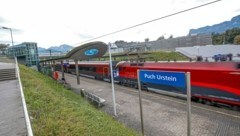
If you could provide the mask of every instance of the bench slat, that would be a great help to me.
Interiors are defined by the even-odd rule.
[[[98,103],[98,106],[104,105],[103,104],[106,100],[105,101],[102,97],[101,99],[100,97],[95,95],[95,94],[87,92],[83,90],[81,90],[84,95],[85,96],[93,101],[94,101]]]

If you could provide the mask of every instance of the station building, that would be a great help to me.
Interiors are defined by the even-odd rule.
[[[16,56],[19,62],[20,63],[30,67],[34,66],[38,66],[39,62],[39,58],[37,46],[37,43],[33,42],[26,42],[22,43],[18,45],[8,47],[6,51],[7,56],[12,57]]]

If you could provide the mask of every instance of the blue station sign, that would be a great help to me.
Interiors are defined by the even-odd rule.
[[[119,72],[117,70],[113,70],[113,76],[114,78],[119,77]]]
[[[86,50],[84,54],[87,56],[90,56],[98,54],[99,50],[98,52],[98,49],[88,49],[90,50]]]
[[[186,86],[186,80],[185,73],[183,72],[174,72],[158,71],[145,70],[141,70],[140,69],[139,74],[140,81],[149,83],[158,84],[167,85],[176,87],[180,87],[185,88]]]

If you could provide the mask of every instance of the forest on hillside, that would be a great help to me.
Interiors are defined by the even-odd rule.
[[[229,44],[231,44],[240,45],[240,28],[235,28],[228,30],[223,33],[220,34],[216,33],[212,33],[212,41],[213,45]]]

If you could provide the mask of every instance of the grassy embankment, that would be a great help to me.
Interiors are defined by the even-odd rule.
[[[171,61],[175,60],[180,61],[188,60],[189,59],[185,56],[177,52],[168,52],[160,51],[158,52],[146,52],[149,54],[139,54],[140,58],[144,58],[147,61],[166,61],[170,60]],[[127,56],[126,54],[122,53],[115,53],[117,54],[112,54],[112,55],[114,59],[119,61],[124,60],[128,60],[132,59],[135,60],[137,59],[137,55],[133,55]],[[116,57],[115,59],[114,55],[124,55],[122,56]],[[105,58],[105,60],[108,60],[108,54]],[[103,60],[102,58],[101,60]]]
[[[180,61],[187,60],[189,59],[185,56],[179,53],[175,52],[152,52],[149,56],[149,60],[165,61],[169,60],[173,61],[174,60]]]
[[[164,61],[171,60],[171,61],[175,60],[180,61],[187,60],[189,59],[185,56],[177,52],[167,52],[161,51],[163,52],[152,52],[148,57],[150,58],[147,60],[152,61],[156,61],[154,60],[160,61]]]
[[[169,51],[159,51],[157,52],[145,52],[148,54],[143,54],[139,53],[139,56],[140,58],[144,58],[147,61],[169,61],[167,60],[174,61],[172,60],[181,61],[185,61],[190,60],[187,57],[177,52]],[[112,60],[118,61],[131,60],[136,60],[138,57],[137,55],[131,55],[131,53],[127,55],[128,54],[122,53],[113,53],[112,56]],[[108,52],[103,58],[91,59],[94,61],[104,61],[109,60]],[[47,59],[51,59],[49,58],[44,58]],[[115,57],[115,55],[117,56],[119,57]],[[44,60],[43,57],[42,60]]]
[[[56,82],[50,78],[26,67],[20,64],[20,71],[22,83],[28,109],[30,116],[33,129],[34,135],[39,136],[49,135],[72,136],[84,135],[99,136],[115,136],[119,135],[124,136],[134,135],[138,135],[136,132],[126,127],[109,116],[105,113],[98,110],[91,105],[84,99],[80,96],[68,90],[64,89],[62,85]]]

